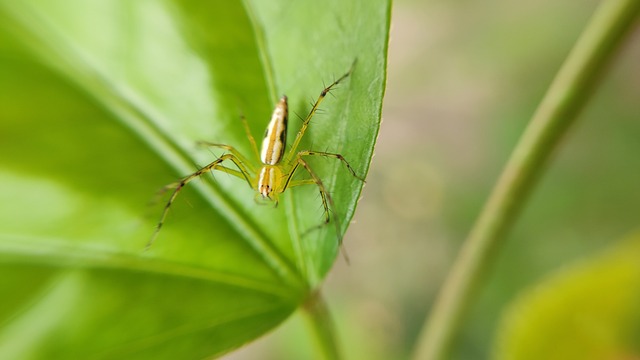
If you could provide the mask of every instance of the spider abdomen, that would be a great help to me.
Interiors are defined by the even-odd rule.
[[[275,107],[271,120],[266,130],[265,136],[262,143],[260,156],[263,164],[270,165],[275,165],[279,163],[284,153],[286,142],[286,138],[288,114],[287,96],[283,96]]]

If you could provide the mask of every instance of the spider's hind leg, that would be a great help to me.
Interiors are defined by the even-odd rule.
[[[159,191],[158,196],[160,196],[169,190],[174,189],[165,206],[159,221],[152,236],[146,245],[145,250],[149,249],[154,242],[163,225],[169,210],[174,201],[183,187],[196,178],[208,172],[215,170],[221,171],[246,180],[252,188],[253,186],[251,181],[252,177],[243,164],[234,154],[225,154],[206,166],[176,182],[167,185]],[[221,163],[226,160],[230,160],[238,167],[239,171],[225,167]]]
[[[234,155],[235,159],[234,162],[236,162],[235,160],[239,160],[245,167],[251,171],[255,172],[255,169],[250,161],[244,156],[235,148],[229,145],[217,143],[214,143],[206,141],[199,141],[195,143],[199,146],[203,146],[217,148],[225,150],[229,152]],[[253,140],[254,145],[256,140]]]
[[[306,161],[302,157],[298,156],[295,161],[295,163],[284,184],[282,191],[289,187],[311,184],[315,184],[318,188],[322,202],[322,204],[324,211],[324,222],[307,230],[303,235],[303,236],[316,229],[326,226],[333,220],[335,227],[336,235],[338,239],[338,244],[347,264],[349,261],[348,257],[342,246],[343,237],[341,233],[341,227],[337,216],[331,217],[330,212],[333,211],[335,215],[335,205],[331,196],[321,179],[316,174]],[[293,176],[300,165],[308,172],[312,179],[296,180],[292,180]]]
[[[296,160],[296,164],[292,170],[290,177],[290,179],[299,165],[302,165],[307,171],[311,175],[312,179],[298,180],[292,181],[288,186],[296,186],[308,184],[316,184],[319,188],[325,215],[325,222],[310,229],[308,232],[328,224],[331,220],[329,214],[332,210],[335,214],[335,207],[332,198],[319,177],[314,172],[306,161],[301,157],[308,156],[319,156],[331,158],[339,160],[343,163],[352,176],[363,182],[365,182],[364,178],[358,176],[351,166],[341,154],[316,151],[305,150],[298,152]],[[336,219],[335,223],[337,228],[336,231],[341,245],[342,242],[342,237],[340,234],[340,225]]]

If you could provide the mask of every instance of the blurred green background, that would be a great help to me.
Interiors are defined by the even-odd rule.
[[[599,2],[595,1],[553,1],[519,2],[496,0],[482,2],[396,0],[393,9],[387,86],[382,127],[371,169],[356,215],[344,241],[352,263],[338,262],[323,287],[333,312],[345,354],[351,359],[407,359],[440,284],[506,160],[546,90]],[[634,31],[574,127],[564,141],[513,230],[463,326],[452,356],[456,359],[489,358],[503,309],[522,291],[577,260],[600,253],[637,229],[640,215],[640,31]],[[310,357],[313,351],[299,314],[271,334],[231,355],[225,359],[274,359]]]

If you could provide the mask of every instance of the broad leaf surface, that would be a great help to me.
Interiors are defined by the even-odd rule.
[[[640,273],[640,236],[636,235],[606,253],[559,271],[543,281],[534,288],[526,291],[508,308],[502,320],[496,344],[496,359],[522,360],[528,359],[635,359],[640,355]]]
[[[231,144],[248,157],[255,158],[240,121],[240,113],[246,117],[253,135],[259,142],[277,97],[287,94],[291,111],[289,143],[300,125],[296,114],[304,117],[324,86],[347,71],[356,58],[355,72],[326,99],[299,148],[342,153],[359,175],[366,176],[378,130],[385,75],[389,6],[388,1],[214,1],[0,0],[0,359],[81,358],[201,358],[224,353],[270,330],[287,317],[321,281],[338,253],[336,229],[332,225],[308,232],[324,219],[316,187],[308,185],[288,190],[277,208],[256,205],[253,191],[244,181],[220,172],[190,184],[177,199],[153,248],[144,251],[164,204],[147,205],[158,189],[220,156],[222,151],[196,148],[196,140]],[[338,161],[316,158],[310,162],[331,192],[336,206],[332,216],[345,233],[364,184],[352,177]]]

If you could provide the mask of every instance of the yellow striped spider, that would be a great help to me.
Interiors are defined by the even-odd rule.
[[[242,118],[245,131],[255,153],[262,163],[255,165],[232,146],[216,143],[200,142],[200,144],[211,147],[220,148],[228,152],[192,174],[162,188],[161,193],[173,189],[154,232],[146,247],[151,246],[163,225],[169,209],[182,188],[191,181],[210,171],[218,170],[245,180],[257,193],[256,200],[271,202],[277,207],[279,195],[289,188],[302,185],[315,184],[318,188],[324,211],[324,221],[320,226],[330,223],[330,212],[334,207],[334,202],[326,187],[322,181],[311,168],[305,158],[311,156],[320,156],[337,159],[344,164],[351,175],[364,182],[363,178],[359,177],[341,154],[307,150],[296,152],[302,138],[312,118],[317,111],[320,104],[329,92],[348,76],[353,71],[353,66],[349,71],[323,90],[304,120],[298,133],[286,156],[285,152],[287,132],[288,110],[287,97],[283,96],[276,105],[269,123],[259,153],[255,140],[251,134],[246,120]],[[301,167],[309,174],[310,179],[293,180],[294,175]],[[339,243],[341,243],[340,227],[338,221],[334,219]],[[222,165],[226,161],[231,161],[237,169]]]

